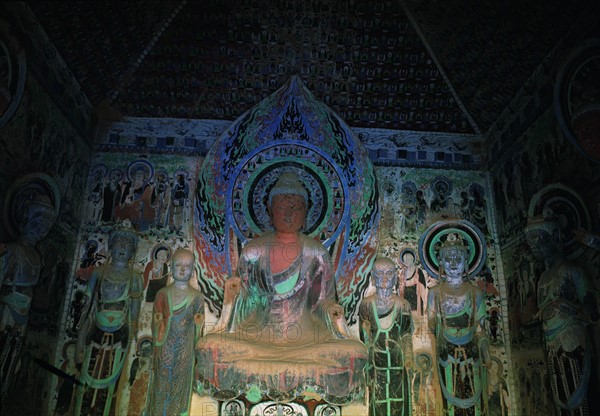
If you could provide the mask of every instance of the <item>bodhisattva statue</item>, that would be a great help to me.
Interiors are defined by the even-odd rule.
[[[143,280],[141,274],[130,265],[130,261],[134,256],[137,247],[138,237],[133,229],[117,225],[110,235],[109,247],[111,254],[111,261],[95,270],[88,281],[85,298],[85,305],[86,314],[78,334],[76,360],[80,369],[80,380],[85,385],[77,387],[74,405],[74,415],[100,414],[107,415],[111,412],[115,390],[122,372],[131,344],[136,341],[140,308],[143,290]]]
[[[56,211],[49,198],[40,194],[33,199],[26,201],[23,206],[22,217],[18,219],[17,227],[19,235],[16,241],[0,245],[0,383],[1,395],[0,399],[4,399],[9,389],[14,383],[13,377],[16,369],[26,333],[30,307],[34,290],[38,282],[40,271],[42,267],[42,258],[36,248],[37,243],[44,239],[48,234],[56,219]]]
[[[202,338],[197,347],[198,374],[201,382],[208,383],[220,392],[220,396],[236,397],[250,386],[261,385],[261,395],[279,399],[292,398],[303,393],[305,386],[333,401],[350,394],[364,386],[363,370],[368,356],[364,344],[352,338],[348,330],[342,308],[335,300],[334,277],[329,253],[321,243],[301,233],[307,215],[307,192],[298,178],[293,173],[283,173],[269,192],[268,207],[274,230],[251,241],[243,248],[238,265],[238,276],[226,280],[222,317],[215,332]],[[260,400],[255,390],[251,390],[253,400]]]
[[[171,266],[174,282],[159,290],[154,301],[154,310],[152,328],[154,344],[153,371],[150,385],[148,405],[144,415],[152,416],[165,415],[185,415],[189,414],[194,374],[194,348],[200,336],[204,322],[204,302],[201,292],[189,285],[194,269],[194,255],[190,250],[179,249],[173,254]]]
[[[438,255],[440,283],[429,290],[428,308],[427,312],[429,327],[435,336],[440,385],[444,401],[446,415],[486,415],[487,390],[485,370],[491,363],[488,346],[488,341],[484,334],[483,325],[486,314],[483,292],[476,286],[470,283],[466,272],[468,250],[459,235],[450,233],[440,247]]]
[[[396,416],[411,415],[410,377],[409,373],[414,367],[412,340],[413,325],[411,307],[408,301],[397,295],[398,271],[393,261],[387,258],[378,258],[374,263],[372,273],[376,290],[375,294],[364,299],[360,308],[361,337],[369,349],[370,358],[369,363],[370,415]]]
[[[557,414],[562,415],[582,415],[597,414],[589,410],[590,403],[586,398],[590,381],[590,376],[593,370],[592,363],[593,349],[587,326],[598,321],[598,312],[596,294],[584,269],[578,265],[563,258],[560,237],[560,230],[558,220],[551,216],[537,216],[529,219],[525,232],[527,241],[534,256],[544,261],[546,270],[540,276],[537,289],[537,296],[539,311],[537,315],[541,320],[547,354],[547,363],[549,368],[550,382]]]

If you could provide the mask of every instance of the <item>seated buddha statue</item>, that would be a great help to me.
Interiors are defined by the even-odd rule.
[[[309,390],[332,403],[342,404],[351,401],[350,397],[362,391],[365,382],[363,371],[368,355],[365,345],[350,335],[341,306],[335,302],[334,274],[329,253],[321,243],[301,233],[307,214],[307,193],[299,179],[293,173],[287,172],[281,175],[268,195],[268,210],[274,230],[248,242],[242,250],[238,264],[238,275],[226,281],[222,314],[215,331],[203,337],[196,346],[197,370],[200,384],[218,392],[217,398],[228,399],[239,396],[253,386],[260,390],[260,397],[255,393],[255,402],[266,397],[275,400],[291,400]]]

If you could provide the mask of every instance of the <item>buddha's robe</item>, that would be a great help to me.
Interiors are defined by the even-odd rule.
[[[330,255],[320,243],[301,234],[299,244],[289,249],[290,258],[297,254],[292,264],[285,270],[279,273],[271,273],[270,248],[275,243],[273,234],[268,234],[251,241],[242,251],[238,267],[238,273],[242,282],[241,292],[233,305],[232,315],[224,331],[207,335],[197,345],[198,374],[201,381],[207,381],[224,396],[234,397],[240,394],[248,383],[258,383],[267,389],[262,394],[272,398],[295,394],[310,386],[316,386],[316,391],[335,401],[335,397],[347,396],[364,386],[364,376],[363,371],[367,357],[366,347],[360,341],[351,339],[347,333],[340,332],[328,315],[327,308],[335,304],[335,290]]]
[[[361,336],[369,348],[370,353],[369,370],[369,379],[371,415],[376,416],[382,415],[407,416],[411,414],[410,407],[411,403],[410,384],[408,371],[405,367],[406,359],[412,360],[412,340],[413,324],[410,304],[398,296],[389,311],[383,314],[378,314],[376,303],[377,299],[374,295],[365,299],[360,307],[361,329]]]

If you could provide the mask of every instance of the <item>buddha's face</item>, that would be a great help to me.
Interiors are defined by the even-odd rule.
[[[374,283],[376,288],[385,291],[391,290],[396,285],[398,277],[396,268],[394,264],[390,261],[376,261],[373,267]]]
[[[42,240],[47,236],[53,225],[56,219],[54,212],[51,209],[44,206],[38,206],[34,205],[34,206],[29,207],[27,213],[20,230],[21,235],[33,241],[37,242]]]
[[[173,276],[174,280],[179,281],[189,281],[192,275],[194,268],[194,257],[190,252],[184,251],[175,254],[172,262]]]
[[[144,185],[146,178],[145,172],[142,170],[137,170],[134,175],[133,182],[133,183],[135,187],[140,187]]]
[[[113,260],[117,262],[126,262],[130,260],[133,254],[134,250],[134,244],[132,240],[126,236],[122,236],[116,235],[112,240],[111,252]]]
[[[526,232],[526,240],[534,256],[539,259],[544,259],[552,256],[556,254],[555,241],[551,235],[547,232],[543,230],[539,229],[531,229]]]
[[[270,212],[272,223],[276,231],[284,233],[296,233],[300,231],[305,223],[306,215],[306,205],[303,197],[299,195],[290,195],[282,194],[273,196]]]
[[[169,255],[167,251],[163,249],[164,250],[159,250],[156,255],[156,259],[158,263],[163,264],[164,264],[167,262]]]
[[[465,264],[466,256],[463,250],[457,249],[451,248],[453,249],[447,249],[442,252],[441,260],[447,279],[455,281],[455,280],[462,279],[463,274],[465,270]]]

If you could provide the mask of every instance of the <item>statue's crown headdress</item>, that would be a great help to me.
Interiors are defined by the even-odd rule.
[[[528,218],[526,227],[525,228],[525,233],[529,232],[527,231],[540,230],[545,231],[551,235],[556,232],[560,232],[560,225],[558,219],[550,209],[545,209],[541,214],[532,216]]]
[[[441,253],[448,250],[453,249],[458,249],[466,253],[468,250],[463,241],[457,233],[449,233],[445,241],[441,245],[439,251]]]
[[[112,230],[110,234],[110,239],[109,244],[117,237],[124,237],[130,239],[134,245],[134,249],[138,248],[137,247],[138,241],[138,234],[134,229],[130,220],[126,219],[121,222],[117,223]]]

